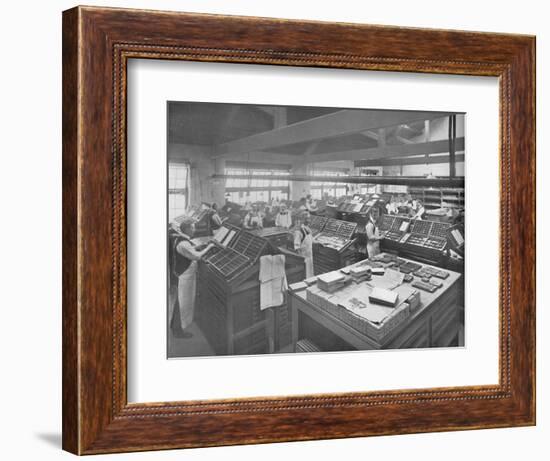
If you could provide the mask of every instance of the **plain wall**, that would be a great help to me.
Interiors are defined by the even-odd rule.
[[[43,2],[4,2],[1,17],[2,69],[0,91],[1,137],[0,191],[2,215],[0,238],[2,278],[0,284],[2,372],[2,459],[75,459],[60,450],[61,408],[61,11],[78,3],[66,0]],[[549,162],[541,153],[550,151],[550,137],[548,133],[550,102],[547,83],[550,79],[550,32],[545,2],[530,0],[520,2],[465,0],[443,9],[440,1],[415,1],[359,2],[355,0],[332,2],[232,0],[127,1],[107,0],[85,0],[87,4],[204,12],[409,26],[537,34],[538,62],[538,253],[538,426],[532,427],[263,445],[101,456],[92,459],[127,460],[342,460],[346,459],[448,461],[469,461],[482,457],[504,461],[548,459],[550,432],[550,414],[548,392],[550,388],[548,314],[550,252],[544,236],[550,235],[550,221],[547,210],[550,193]]]

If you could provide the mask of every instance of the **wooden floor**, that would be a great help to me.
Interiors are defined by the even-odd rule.
[[[215,356],[215,352],[197,324],[194,322],[185,330],[193,336],[189,338],[184,338],[171,328],[168,328],[168,335],[167,354],[168,358],[189,357],[196,357]],[[178,325],[180,321],[179,312],[174,312],[173,324]],[[169,302],[173,303],[176,295],[175,290],[171,290]]]
[[[193,335],[191,338],[180,338],[174,335],[171,328],[169,329],[168,346],[168,358],[185,357],[194,357],[215,356],[215,353],[200,329],[194,322],[185,330]]]

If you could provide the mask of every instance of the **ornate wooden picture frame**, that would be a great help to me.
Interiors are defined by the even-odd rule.
[[[79,7],[63,12],[63,449],[78,454],[85,454],[301,440],[531,425],[535,424],[535,38],[528,36],[390,27],[86,7]],[[126,65],[131,58],[281,65],[499,77],[500,95],[500,282],[499,385],[260,398],[132,404],[127,402],[126,297]]]

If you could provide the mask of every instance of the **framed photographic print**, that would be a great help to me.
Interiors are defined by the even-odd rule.
[[[71,453],[85,454],[530,425],[535,422],[535,38],[527,36],[86,7],[77,7],[63,13],[63,447]]]

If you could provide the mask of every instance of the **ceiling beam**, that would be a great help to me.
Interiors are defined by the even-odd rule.
[[[416,165],[433,164],[448,163],[450,159],[450,155],[440,155],[434,156],[388,158],[384,159],[356,161],[354,165],[357,167],[392,166],[407,165]],[[464,162],[465,154],[456,154],[456,162]]]
[[[266,179],[275,180],[324,182],[354,184],[375,184],[402,185],[426,187],[464,187],[464,177],[442,177],[434,178],[416,177],[394,176],[331,176],[309,175],[233,175],[215,174],[210,177],[213,179],[254,179],[259,180]]]
[[[296,162],[296,160],[302,158],[302,155],[294,155],[281,153],[267,152],[251,152],[247,153],[234,154],[220,157],[213,156],[214,159],[218,158],[228,160],[232,160],[246,162],[248,161],[253,162],[260,162],[277,163],[292,164]]]
[[[255,106],[250,106],[253,107],[255,109],[265,113],[273,117],[274,115],[273,106],[269,106],[253,105]]]
[[[403,136],[395,135],[395,139],[400,142],[404,144],[414,144],[414,141],[401,137]]]
[[[305,159],[305,163],[312,163],[314,155],[313,154],[317,148],[320,142],[321,141],[315,141],[310,144],[306,149],[303,155],[304,156],[299,158],[303,158]]]
[[[283,127],[287,125],[287,107],[283,106],[279,106],[281,107],[274,107],[273,110],[273,123],[274,121],[273,127],[274,129],[278,129]]]
[[[219,133],[223,133],[229,127],[236,117],[241,107],[240,105],[233,105],[230,109],[229,113],[223,121],[220,126]]]
[[[261,111],[267,114],[272,117],[273,123],[273,129],[280,128],[287,125],[287,106],[252,106],[257,110]]]
[[[299,122],[269,131],[263,132],[240,139],[221,144],[214,148],[214,156],[219,157],[256,151],[268,150],[277,147],[304,142],[313,141],[360,132],[368,130],[394,126],[410,122],[440,118],[450,115],[446,112],[396,111],[346,109],[329,114]]]
[[[429,140],[431,136],[431,124],[430,120],[426,120],[424,123],[424,131],[423,138],[425,142],[429,141]]]
[[[226,160],[279,163],[288,164],[298,167],[306,164],[336,160],[368,161],[370,165],[382,166],[384,160],[399,157],[405,157],[409,156],[448,153],[448,140],[441,140],[422,143],[381,147],[320,154],[305,154],[297,155],[269,152],[254,152],[242,154],[237,154],[221,157]],[[457,143],[456,147],[457,151],[464,151],[464,138],[457,138]],[[431,157],[422,157],[422,163],[426,163],[426,159]],[[398,158],[399,164],[403,163],[403,158]]]
[[[383,147],[386,146],[387,142],[386,143],[387,132],[386,128],[379,128],[378,131],[378,145],[379,147]]]
[[[449,142],[446,140],[432,141],[413,144],[389,145],[382,147],[375,147],[371,148],[321,154],[311,156],[314,162],[322,162],[336,160],[368,160],[388,158],[412,156],[426,154],[449,153]],[[456,151],[464,152],[464,137],[456,138]],[[305,159],[301,158],[294,163],[297,165]]]
[[[360,132],[360,134],[366,137],[374,140],[377,141],[379,140],[379,135],[376,133],[370,130],[367,130]]]

